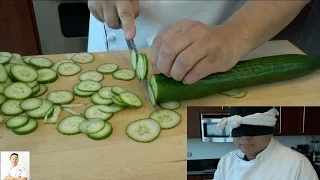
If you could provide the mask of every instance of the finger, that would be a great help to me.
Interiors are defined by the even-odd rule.
[[[192,30],[188,30],[184,32],[181,32],[173,36],[162,45],[160,49],[157,61],[157,66],[156,66],[159,71],[167,76],[173,75],[169,72],[171,72],[171,68],[176,58],[180,53],[181,52],[188,48],[195,40],[194,36],[192,36],[193,31]]]
[[[93,3],[96,3],[92,1],[88,1],[88,8],[93,16],[99,21],[102,22],[104,22],[103,14],[103,10],[101,6],[98,6]]]
[[[115,6],[116,5],[111,5],[111,3],[104,3],[103,6],[104,19],[106,24],[107,24],[109,28],[116,29],[120,29],[121,27],[119,22],[119,18],[117,10]]]
[[[92,14],[98,21],[103,22],[104,22],[104,19],[100,17],[98,13],[92,11],[91,14],[92,12]]]
[[[193,25],[192,21],[184,20],[182,20],[172,27],[161,33],[155,37],[152,43],[152,45],[150,55],[153,71],[157,74],[161,73],[160,72],[157,68],[157,63],[160,49],[163,43],[164,43],[173,36],[178,33],[187,29]]]
[[[203,78],[211,74],[212,74],[212,68],[217,65],[210,63],[210,68],[209,66],[209,62],[212,61],[213,56],[207,56],[205,57],[199,61],[198,62],[185,76],[183,80],[183,83],[186,84],[193,84]]]
[[[133,39],[133,36],[134,38],[136,32],[135,25],[135,20],[133,11],[131,3],[129,0],[120,0],[122,1],[117,1],[116,4],[119,17],[124,31],[126,36],[126,39]]]
[[[134,16],[135,18],[139,16],[140,12],[139,0],[131,0],[132,9],[134,14]]]
[[[170,74],[172,78],[178,81],[182,81],[183,79],[190,70],[202,59],[207,56],[207,52],[203,50],[207,48],[205,46],[204,48],[204,43],[192,43],[191,45],[180,53],[179,54],[174,61],[172,66],[171,69]]]

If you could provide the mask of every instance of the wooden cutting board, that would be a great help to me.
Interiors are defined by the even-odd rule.
[[[106,86],[121,86],[137,94],[144,102],[143,108],[135,109],[126,109],[119,112],[109,121],[114,129],[113,135],[107,139],[100,141],[91,140],[82,134],[71,136],[66,136],[58,133],[55,125],[44,124],[40,119],[38,129],[31,134],[24,136],[15,135],[2,124],[0,126],[0,151],[30,151],[30,180],[43,180],[52,179],[57,180],[72,179],[135,180],[147,179],[151,180],[170,179],[186,179],[187,170],[186,143],[187,134],[186,113],[187,106],[210,105],[228,106],[235,105],[304,105],[319,104],[320,94],[318,90],[320,85],[320,74],[317,72],[305,77],[290,81],[246,88],[248,95],[241,99],[234,99],[219,95],[214,95],[195,100],[184,101],[178,111],[182,117],[182,122],[174,129],[162,131],[160,137],[152,143],[138,143],[133,141],[126,136],[125,131],[127,124],[134,120],[148,117],[153,110],[143,85],[136,79],[132,81],[122,81],[113,79],[111,75],[105,75],[102,83]],[[94,53],[95,59],[93,63],[82,65],[82,72],[95,69],[99,65],[105,63],[117,63],[120,68],[131,68],[130,56],[127,51]],[[304,53],[287,41],[276,41],[267,43],[254,51],[244,59],[272,55],[290,53]],[[72,86],[78,82],[78,76],[71,77],[61,77],[54,83],[48,85],[49,91],[56,90],[71,90]],[[73,103],[87,103],[87,106],[74,108],[77,112],[83,112],[85,108],[91,105],[90,98],[76,98]],[[59,54],[45,56],[54,61],[70,58],[72,54]],[[59,120],[69,115],[66,111],[60,115]],[[141,52],[149,53],[148,49]]]

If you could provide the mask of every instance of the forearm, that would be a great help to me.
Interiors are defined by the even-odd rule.
[[[295,0],[291,1],[249,1],[232,16],[225,22],[221,25],[226,28],[226,31],[233,41],[235,41],[235,51],[241,54],[240,56],[244,56],[251,51],[272,38],[294,20],[294,19],[300,12],[310,1],[308,0]]]
[[[3,179],[6,180],[13,180],[13,179],[11,176],[7,176]]]

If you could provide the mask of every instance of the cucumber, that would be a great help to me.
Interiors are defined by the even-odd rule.
[[[54,105],[53,109],[53,113],[52,117],[51,117],[44,122],[46,124],[55,124],[57,121],[60,114],[62,110],[61,106],[57,105]]]
[[[100,110],[100,106],[102,105],[92,105],[86,109],[84,113],[85,118],[90,119],[101,119],[105,121],[109,120],[113,115],[113,113],[107,113]]]
[[[100,105],[109,105],[113,103],[112,99],[108,99],[100,97],[98,93],[94,93],[91,97],[91,102],[92,100],[93,104]]]
[[[23,60],[26,64],[29,64],[30,63],[30,59],[34,58],[30,56],[25,56],[24,55]]]
[[[161,129],[171,129],[177,126],[181,122],[181,118],[180,114],[172,110],[162,109],[158,110],[155,110],[151,113],[149,118],[153,119],[159,122]]]
[[[58,132],[64,135],[75,135],[81,133],[80,129],[79,128],[79,124],[84,121],[87,120],[83,117],[78,115],[71,115],[64,118],[58,123],[57,128]]]
[[[21,106],[19,106],[22,100],[9,99],[5,101],[1,106],[1,113],[2,111],[3,115],[8,116],[16,116],[24,112],[20,107]]]
[[[85,133],[83,134],[88,134],[95,133],[103,129],[105,125],[105,122],[101,119],[94,118],[92,119],[88,119],[84,121],[82,121],[79,125],[80,132]]]
[[[28,83],[26,83],[29,87],[33,88],[39,84],[37,80],[33,81]]]
[[[224,91],[256,85],[288,80],[301,77],[312,73],[318,70],[320,66],[320,62],[318,57],[311,58],[306,55],[296,54],[286,54],[282,55],[270,56],[243,61],[241,61],[228,71],[225,72],[215,73],[204,78],[193,84],[184,84],[180,82],[161,74],[154,74],[151,78],[151,86],[154,93],[156,102],[160,102],[184,100],[200,98]]]
[[[14,129],[22,127],[26,125],[26,123],[27,125],[29,120],[28,117],[23,115],[18,115],[20,116],[16,116],[9,118],[6,122],[6,127],[10,129]]]
[[[66,62],[71,63],[69,62],[74,63],[74,61],[67,59],[62,59],[64,60],[60,60],[56,62],[55,62],[51,68],[56,71],[57,71],[58,68],[60,64],[61,64]]]
[[[44,84],[39,84],[39,91],[35,94],[33,94],[33,97],[39,97],[46,93],[48,89],[46,85]]]
[[[38,75],[37,71],[33,68],[26,65],[16,64],[12,66],[11,65],[10,71],[11,75],[16,79],[21,82],[29,83],[37,80],[38,76]]]
[[[113,105],[102,105],[97,108],[103,112],[108,113],[115,113],[123,109],[124,108],[123,106],[119,106],[115,104],[111,104]]]
[[[67,104],[71,103],[74,99],[74,94],[67,90],[55,90],[57,91],[53,91],[47,94],[47,100],[51,101],[54,105],[58,105]]]
[[[73,89],[73,92],[76,96],[84,98],[92,96],[95,92],[87,92],[79,90],[78,87],[79,83],[78,83],[74,85],[72,91]]]
[[[225,91],[221,92],[218,92],[219,94],[227,96],[233,98],[242,98],[246,96],[247,95],[247,91],[246,91],[239,89],[232,89],[230,90]]]
[[[71,59],[72,60],[77,63],[84,64],[92,62],[94,59],[94,58],[93,54],[86,52],[80,52],[82,53],[78,53],[72,56]]]
[[[159,106],[164,109],[170,110],[174,110],[178,109],[181,105],[182,104],[178,101],[173,101],[171,102],[167,102],[159,103]]]
[[[141,52],[138,56],[138,58],[136,70],[137,77],[140,79],[146,79],[148,74],[148,63],[147,56],[145,54],[141,54]]]
[[[104,126],[103,129],[102,129],[99,131],[95,133],[87,134],[88,138],[95,140],[103,140],[109,137],[110,137],[113,132],[113,128],[111,124],[108,122],[104,122]]]
[[[98,72],[104,74],[109,74],[115,72],[117,69],[118,71],[119,66],[116,64],[110,63],[106,63],[104,64],[103,64],[97,67],[96,70]]]
[[[112,99],[113,103],[119,106],[127,106],[127,104],[126,104],[123,102],[122,102],[121,98],[117,95],[113,96]]]
[[[8,79],[4,82],[2,83],[0,83],[0,94],[3,94],[4,93],[4,89],[8,86],[13,83],[11,79],[10,78],[6,78]]]
[[[31,96],[32,92],[32,90],[27,84],[20,82],[15,82],[7,86],[4,90],[4,94],[7,98],[14,99],[19,99],[17,100],[25,99]]]
[[[100,73],[96,71],[92,70],[90,70],[85,72],[84,72],[79,75],[79,80],[81,81],[90,80],[98,82],[101,82],[104,78],[104,76]]]
[[[135,49],[132,49],[131,52],[131,57],[132,67],[135,71],[136,70],[138,55],[138,54]]]
[[[13,57],[12,53],[8,52],[0,52],[0,57],[3,56],[9,57],[11,59]]]
[[[40,90],[40,85],[39,84],[37,85],[36,86],[32,88],[32,95],[30,96],[34,96],[33,95],[38,93]]]
[[[17,53],[12,53],[12,60],[23,60],[21,55]]]
[[[111,91],[115,94],[118,95],[123,92],[128,91],[127,89],[120,87],[116,86],[112,86],[114,87],[111,87]]]
[[[82,68],[77,64],[73,62],[64,62],[60,64],[57,68],[57,72],[62,76],[72,76],[78,74],[80,71],[81,73]]]
[[[30,59],[29,62],[30,65],[38,69],[45,68],[51,68],[53,66],[53,62],[50,59],[42,57],[34,57]]]
[[[102,84],[99,82],[94,81],[90,80],[84,80],[86,81],[82,81],[78,84],[77,88],[81,91],[90,92],[95,92],[99,91],[102,87]]]
[[[5,65],[9,63],[11,59],[9,57],[5,56],[0,56],[0,64]]]
[[[141,107],[143,105],[142,101],[137,95],[132,92],[127,91],[125,92],[120,93],[120,95],[119,95],[122,101],[129,106],[134,107]]]
[[[7,97],[1,94],[0,95],[0,105],[2,105],[7,99]]]
[[[51,114],[52,116],[53,110],[53,103],[51,101],[44,99],[43,98],[43,102],[42,104],[39,108],[32,110],[26,112],[27,116],[31,117],[29,118],[37,119],[41,119],[47,116],[50,117]]]
[[[38,108],[43,104],[43,100],[39,98],[31,98],[21,101],[21,103],[19,105],[22,110],[27,111],[33,110]]]
[[[111,89],[113,88],[110,87],[105,87],[101,88],[98,92],[98,95],[102,98],[106,99],[110,99],[115,95],[112,91]]]
[[[142,119],[136,120],[128,124],[126,129],[126,133],[128,137],[137,142],[145,143],[149,143],[155,140],[160,135],[161,131],[161,127],[159,123],[156,120],[147,118],[146,119]]]
[[[149,99],[152,105],[155,106],[157,105],[156,99],[155,98],[154,93],[151,86],[150,82],[147,82],[147,88]]]
[[[133,80],[135,77],[135,71],[131,69],[119,69],[112,74],[113,78],[118,79],[116,80],[121,80],[128,81]]]
[[[26,135],[31,133],[35,131],[38,127],[38,122],[34,119],[29,119],[27,124],[19,128],[13,129],[12,128],[13,133],[15,133],[17,135]]]
[[[5,67],[1,64],[0,65],[0,83],[2,83],[6,81],[8,77],[8,73]]]
[[[52,69],[48,68],[44,68],[37,70],[39,76],[37,80],[39,84],[49,84],[54,82],[58,79],[58,75],[56,71]]]

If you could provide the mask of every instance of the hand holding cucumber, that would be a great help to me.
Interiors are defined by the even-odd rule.
[[[105,22],[108,26],[109,27],[115,29],[120,29],[121,27],[119,19],[121,20],[123,30],[124,30],[127,39],[133,39],[136,33],[135,21],[134,20],[139,14],[140,9],[139,8],[139,1],[137,0],[118,0],[114,1],[108,0],[88,0],[88,7],[90,11],[96,19],[102,22]]]
[[[182,81],[186,84],[192,84],[205,77],[213,73],[222,72],[229,70],[239,61],[240,57],[235,50],[237,45],[238,39],[230,38],[223,26],[218,26],[212,27],[197,21],[189,20],[183,20],[172,27],[158,35],[153,42],[151,52],[151,59],[153,67],[153,71],[158,74],[161,73],[178,81]]]

